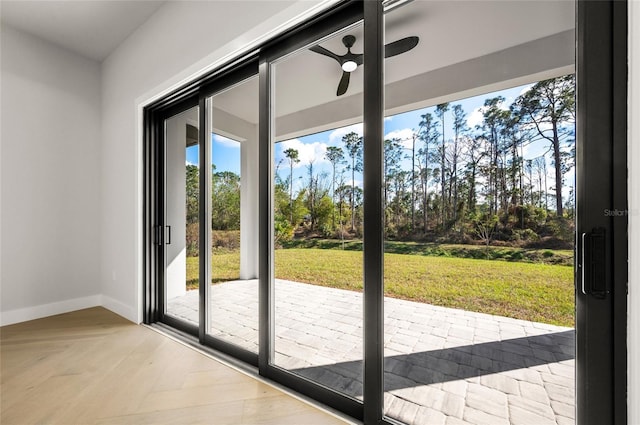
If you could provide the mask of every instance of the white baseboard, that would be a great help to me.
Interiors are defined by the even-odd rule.
[[[102,295],[93,295],[90,296],[41,305],[30,307],[0,312],[0,326],[4,326],[50,316],[102,305]]]
[[[128,305],[108,296],[102,295],[101,298],[101,306],[127,319],[135,323],[139,323],[138,316],[136,312]]]

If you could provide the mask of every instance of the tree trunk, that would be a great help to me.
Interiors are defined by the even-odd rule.
[[[562,217],[563,213],[562,196],[562,175],[561,164],[560,147],[560,143],[558,135],[557,124],[556,120],[552,120],[553,132],[553,147],[554,153],[555,171],[555,175],[556,183],[555,181],[556,193],[556,212],[558,217]]]

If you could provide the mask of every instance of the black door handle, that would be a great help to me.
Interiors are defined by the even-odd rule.
[[[171,226],[166,225],[166,240],[165,244],[167,245],[171,244]]]
[[[585,295],[591,295],[600,299],[605,298],[609,292],[609,288],[606,269],[607,265],[606,238],[606,233],[605,229],[601,227],[596,227],[590,232],[584,232],[581,236],[581,256],[580,260],[581,274],[581,292]]]

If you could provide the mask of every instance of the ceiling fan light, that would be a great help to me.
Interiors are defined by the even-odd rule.
[[[357,63],[354,61],[349,60],[342,63],[341,68],[342,66],[343,71],[347,72],[351,72],[355,70],[357,67]]]

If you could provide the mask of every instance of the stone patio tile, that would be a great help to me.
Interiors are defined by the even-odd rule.
[[[500,418],[508,418],[508,407],[507,398],[505,394],[495,390],[476,384],[469,384],[466,400],[466,405],[469,407]]]
[[[384,359],[384,371],[386,372],[393,373],[400,376],[404,376],[416,378],[410,375],[412,366],[409,362],[401,360],[395,357],[388,357]]]
[[[416,365],[412,365],[409,372],[408,376],[417,382],[431,385],[436,384],[440,384],[444,380],[445,374],[436,368],[427,368]]]
[[[545,383],[544,386],[551,401],[558,401],[566,404],[571,405],[575,403],[575,392],[574,388],[570,388],[549,383]]]
[[[455,417],[450,416],[446,418],[446,420],[445,425],[467,425],[470,423]]]
[[[508,420],[506,418],[493,415],[487,413],[467,406],[464,412],[463,419],[468,423],[476,425],[510,425]]]
[[[549,366],[550,369],[552,374],[567,377],[572,379],[575,375],[575,370],[574,368],[567,365],[556,363],[550,363]]]
[[[415,336],[403,334],[400,330],[399,332],[394,335],[391,339],[390,343],[395,343],[403,345],[410,347],[413,347],[416,343],[418,339],[419,336]]]
[[[574,419],[561,416],[556,416],[556,419],[557,425],[575,425],[575,421]]]
[[[442,390],[449,393],[463,397],[466,397],[468,384],[466,381],[458,379],[451,379],[442,383]],[[447,377],[450,378],[452,377]]]
[[[546,391],[542,383],[540,384],[533,384],[529,382],[524,381],[520,381],[519,384],[520,389],[520,393],[523,398],[548,405],[550,400]]]
[[[419,385],[414,388],[411,394],[409,399],[414,402],[421,405],[432,408],[437,410],[437,406],[441,406],[447,393],[432,386],[426,385]]]
[[[552,400],[551,403],[551,407],[556,414],[557,415],[567,417],[575,420],[575,406]]]
[[[496,374],[483,375],[480,379],[481,384],[487,387],[495,389],[503,393],[508,394],[520,395],[520,388],[516,380],[505,375],[496,373]]]
[[[413,352],[413,345],[406,345],[392,340],[385,346],[390,349],[402,354],[409,354]]]
[[[420,406],[416,404],[402,399],[396,398],[395,402],[400,405],[399,411],[393,411],[393,417],[399,420],[404,423],[413,424],[418,413]]]
[[[473,341],[474,335],[474,330],[465,326],[454,325],[450,327],[448,335],[452,337],[467,341],[470,345]]]
[[[443,348],[446,342],[446,338],[439,336],[431,334],[422,334],[424,335],[420,336],[418,341],[425,344],[433,347],[434,349]]]
[[[550,419],[535,413],[528,410],[523,409],[519,407],[512,406],[510,409],[510,423],[513,425],[556,425],[555,419]]]
[[[461,425],[513,423],[556,423],[560,425],[575,425],[572,417],[575,403],[574,361],[575,339],[573,329],[395,299],[385,299],[385,342],[386,370],[384,376],[386,387],[385,400],[395,400],[396,418],[415,423]],[[362,358],[363,354],[362,293],[276,280],[276,364],[362,400]],[[211,292],[216,304],[209,315],[215,327],[214,333],[226,341],[257,351],[258,301],[257,281],[238,281],[214,285]],[[198,322],[198,291],[188,291],[184,297],[170,301],[172,309]]]
[[[418,409],[418,411],[416,415],[414,425],[445,425],[447,418],[443,413],[428,407],[423,406]]]
[[[452,417],[462,418],[463,416],[466,401],[464,397],[450,393],[445,391],[443,397],[440,402],[435,404],[433,408],[443,413],[448,416],[454,416]]]
[[[511,395],[508,398],[509,408],[517,407],[531,412],[537,415],[539,415],[551,420],[555,421],[555,414],[553,410],[548,403],[541,403],[522,397]]]
[[[539,373],[546,386],[547,383],[552,384],[566,388],[574,388],[575,385],[574,378],[572,377],[563,376],[551,374],[550,371],[546,373]]]

